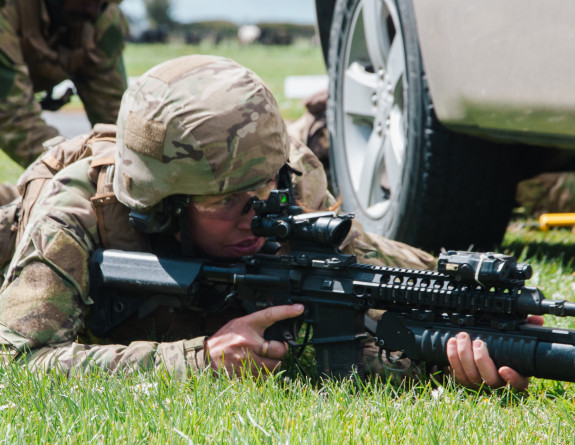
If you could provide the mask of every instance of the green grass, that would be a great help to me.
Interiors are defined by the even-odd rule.
[[[287,76],[300,75],[317,75],[327,73],[320,47],[303,40],[287,47],[275,46],[251,45],[247,46],[231,41],[225,41],[218,45],[203,43],[199,45],[169,44],[128,44],[124,54],[125,63],[128,76],[139,76],[154,66],[169,59],[191,54],[207,54],[228,57],[251,69],[259,75],[269,87],[277,99],[283,116],[288,120],[295,120],[305,111],[301,99],[287,99],[284,94],[284,81]],[[78,98],[74,97],[72,103],[67,107],[80,108],[81,104]]]
[[[0,437],[7,443],[241,443],[258,444],[263,443],[372,444],[389,443],[572,443],[575,433],[573,412],[575,391],[571,385],[536,382],[530,394],[520,394],[505,390],[494,392],[471,392],[449,385],[440,388],[424,385],[397,390],[383,383],[359,386],[350,382],[338,383],[328,382],[320,389],[301,380],[287,380],[277,376],[258,381],[233,379],[200,374],[184,382],[172,380],[160,372],[117,377],[94,374],[70,378],[54,375],[32,374],[15,367],[0,369],[2,404],[0,408]]]

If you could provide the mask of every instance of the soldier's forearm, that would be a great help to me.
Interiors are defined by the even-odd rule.
[[[16,362],[24,364],[32,371],[48,372],[53,371],[64,372],[68,375],[81,374],[94,369],[99,369],[115,373],[130,373],[136,371],[159,369],[165,369],[176,378],[185,379],[187,375],[204,367],[203,344],[203,337],[196,339],[161,343],[155,342],[139,341],[124,345],[86,345],[73,342],[56,346],[47,346],[21,354],[16,358]]]

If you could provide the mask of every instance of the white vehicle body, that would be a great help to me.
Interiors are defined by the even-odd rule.
[[[466,131],[484,133],[525,142],[575,147],[575,60],[572,56],[575,49],[575,2],[568,0],[490,0],[472,1],[450,0],[413,0],[423,63],[437,117],[443,124]]]

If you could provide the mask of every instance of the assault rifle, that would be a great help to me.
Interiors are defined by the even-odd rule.
[[[342,254],[338,248],[350,229],[352,216],[324,212],[304,214],[299,207],[292,205],[288,190],[276,190],[265,200],[255,201],[252,231],[273,241],[290,241],[291,253],[282,255],[256,254],[228,264],[200,258],[164,257],[143,253],[104,250],[96,251],[91,260],[91,295],[95,302],[91,315],[91,327],[97,335],[105,335],[131,315],[148,313],[159,305],[178,307],[196,307],[203,290],[207,284],[219,283],[226,288],[225,299],[237,298],[248,313],[276,305],[302,303],[306,308],[302,318],[276,324],[266,331],[266,338],[285,341],[294,349],[314,345],[318,374],[342,378],[356,371],[362,373],[362,341],[370,331],[381,351],[400,351],[413,361],[442,366],[447,366],[446,345],[449,338],[463,331],[486,342],[491,356],[498,366],[508,365],[524,375],[557,380],[575,381],[575,330],[537,326],[527,323],[528,314],[566,316],[575,316],[575,304],[560,300],[546,300],[538,288],[524,286],[532,273],[530,265],[518,263],[514,257],[493,253],[448,251],[439,255],[437,272],[357,264],[355,256]],[[297,333],[302,322],[311,327],[312,335],[297,342]],[[368,309],[386,310],[377,322],[366,316]]]

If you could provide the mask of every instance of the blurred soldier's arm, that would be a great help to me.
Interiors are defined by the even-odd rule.
[[[88,118],[93,126],[98,123],[116,123],[117,116],[121,101],[122,95],[127,86],[127,79],[122,55],[125,39],[128,32],[128,26],[125,18],[117,4],[108,3],[106,7],[96,21],[94,25],[85,27],[82,46],[86,52],[86,59],[88,63],[79,68],[72,79],[85,108]]]
[[[18,36],[18,16],[14,0],[9,0],[0,4],[0,48],[0,148],[22,166],[26,166],[42,152],[42,142],[57,135],[59,130],[48,125],[41,117],[41,107],[34,97],[33,86],[28,68],[25,63]]]

